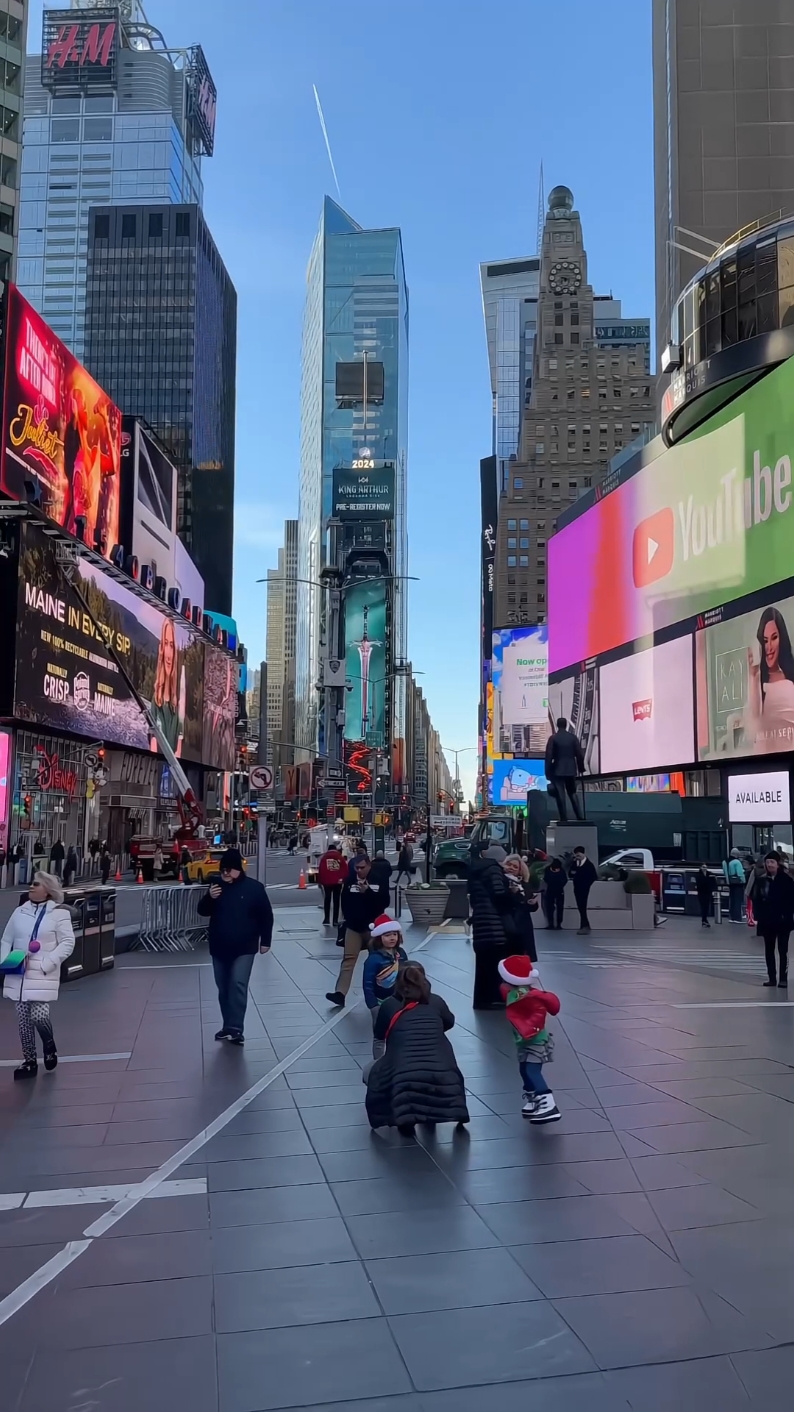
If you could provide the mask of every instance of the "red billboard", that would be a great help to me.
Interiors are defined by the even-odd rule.
[[[116,7],[94,9],[81,20],[73,10],[44,10],[43,20],[41,80],[43,86],[57,93],[112,90],[116,82],[116,65],[119,40],[119,11]]]
[[[108,558],[119,537],[121,412],[15,287],[9,284],[6,319],[3,436],[0,458],[0,489],[15,500],[31,500],[63,528]]]

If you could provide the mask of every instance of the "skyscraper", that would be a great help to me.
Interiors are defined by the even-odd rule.
[[[0,281],[13,276],[18,236],[20,168],[22,132],[22,101],[27,21],[27,0],[0,0],[0,111]]]
[[[85,292],[89,208],[94,204],[147,203],[203,204],[201,157],[213,153],[216,92],[201,48],[170,49],[159,31],[147,21],[140,0],[123,0],[115,7],[96,0],[72,0],[72,9],[44,10],[43,53],[29,56],[26,67],[19,259],[17,277],[19,288],[78,357],[84,358]]]
[[[794,8],[778,0],[653,0],[656,251],[656,346],[663,349],[669,338],[670,312],[680,292],[720,244],[749,223],[777,213],[794,212]]]
[[[235,454],[236,292],[198,206],[121,205],[92,207],[89,220],[84,364],[124,411],[147,421],[156,432],[178,469],[178,532],[205,580],[205,607],[223,614],[231,613]]]
[[[650,319],[623,316],[620,300],[596,294],[589,282],[581,221],[569,188],[558,185],[549,195],[541,251],[534,374],[529,404],[524,407],[518,458],[512,463],[499,500],[495,574],[494,627],[545,622],[547,607],[546,546],[560,510],[604,477],[609,461],[626,446],[651,435],[655,411],[650,378]]]
[[[480,264],[480,275],[491,382],[493,417],[492,453],[496,457],[499,488],[506,486],[510,460],[517,456],[520,433],[522,410],[528,403],[531,392],[537,319],[540,259],[536,256]]]
[[[372,588],[345,595],[351,632],[357,632],[365,596],[369,621],[383,624],[388,641],[377,681],[391,739],[404,739],[404,682],[392,668],[404,659],[407,634],[406,599],[403,584],[407,559],[406,490],[407,442],[408,303],[400,230],[365,230],[328,197],[308,265],[302,353],[300,498],[298,544],[298,597],[296,667],[296,740],[307,755],[315,753],[330,738],[324,703],[315,686],[321,678],[321,643],[335,656],[336,644],[327,643],[326,604],[318,579],[330,560],[329,522],[335,518],[334,493],[339,475],[375,472],[392,485],[389,511],[362,514],[346,511],[337,551],[345,566],[351,564],[357,552],[371,563],[381,557],[381,602],[375,603]],[[383,637],[379,627],[369,635]]]
[[[298,520],[292,519],[284,522],[284,543],[278,552],[277,568],[267,571],[267,625],[266,629],[268,762],[278,771],[281,765],[292,763],[294,755],[292,744],[294,740],[294,664],[296,644],[298,543]]]

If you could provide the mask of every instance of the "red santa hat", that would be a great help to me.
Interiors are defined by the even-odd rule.
[[[390,917],[385,913],[379,916],[371,926],[371,933],[374,938],[390,932],[397,932],[402,934],[402,927],[400,921]]]
[[[518,955],[508,957],[499,963],[498,968],[500,976],[510,986],[529,986],[532,981],[539,979],[539,973],[533,966],[531,959],[526,955]]]

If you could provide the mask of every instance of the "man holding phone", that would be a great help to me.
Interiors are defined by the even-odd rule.
[[[344,1007],[358,958],[362,950],[367,950],[370,938],[370,924],[384,912],[389,902],[389,886],[372,881],[370,875],[371,865],[368,858],[359,856],[354,859],[354,879],[346,882],[342,890],[341,909],[345,924],[344,952],[335,990],[326,994],[326,998],[335,1006]]]
[[[272,945],[273,911],[263,884],[246,876],[241,855],[237,848],[228,848],[220,859],[220,877],[212,880],[205,896],[199,901],[197,909],[200,915],[209,917],[209,946],[222,1016],[222,1028],[214,1037],[239,1045],[244,1043],[244,1025],[250,977],[255,955],[267,953]]]

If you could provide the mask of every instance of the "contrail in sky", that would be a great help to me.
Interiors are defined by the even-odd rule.
[[[333,159],[329,138],[319,94],[316,85],[313,84],[313,90],[319,119],[324,139],[329,160],[335,183],[338,196],[341,201],[341,192]]]

